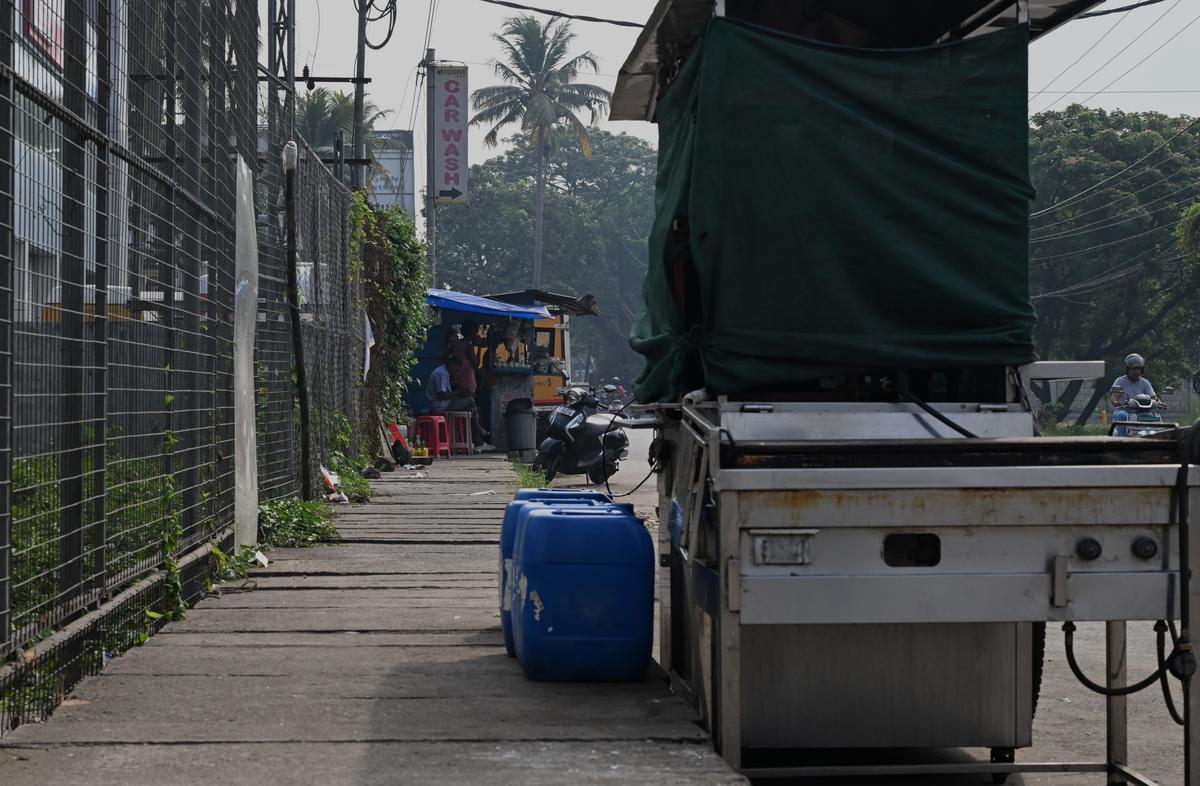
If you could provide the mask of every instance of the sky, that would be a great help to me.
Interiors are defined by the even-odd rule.
[[[1096,107],[1200,116],[1200,70],[1196,66],[1200,42],[1200,3],[1195,0],[1169,0],[1123,14],[1074,21],[1035,41],[1030,50],[1030,112],[1064,108],[1074,100]],[[415,129],[416,134],[418,190],[424,183],[424,89],[418,106],[414,106],[416,65],[423,57],[428,23],[428,45],[436,49],[438,60],[466,62],[470,69],[470,89],[498,83],[487,63],[499,50],[491,37],[514,10],[474,0],[398,0],[399,15],[392,38],[381,51],[368,51],[366,74],[375,81],[367,87],[370,100],[391,113],[378,126]],[[351,76],[354,68],[356,25],[354,0],[296,0],[297,71],[305,64],[318,76]],[[617,73],[636,40],[638,29],[575,21],[576,51],[589,50],[600,59],[600,73],[587,80],[612,90]],[[538,0],[527,4],[563,11],[640,22],[649,16],[655,0]],[[654,141],[657,129],[648,122],[603,122],[599,126],[613,132],[626,132]],[[502,151],[482,146],[483,129],[471,129],[471,163],[477,163]],[[386,25],[377,22],[368,35],[377,42],[386,33]],[[1107,0],[1099,9],[1128,5],[1132,0]],[[260,0],[260,13],[266,17],[266,0]]]

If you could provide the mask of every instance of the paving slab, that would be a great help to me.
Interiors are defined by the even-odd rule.
[[[280,743],[259,744],[113,745],[100,748],[0,748],[0,773],[4,773],[6,786],[45,786],[45,773],[54,772],[57,782],[106,786],[161,786],[165,773],[187,773],[188,782],[248,786],[276,783],[321,786],[330,784],[452,786],[487,783],[497,786],[602,786],[612,784],[660,784],[666,786],[721,786],[745,782],[730,772],[703,745],[638,741],[476,743],[472,742]]]
[[[140,647],[114,660],[102,674],[84,681],[47,723],[23,726],[0,741],[0,782],[5,785],[58,783],[119,784],[199,783],[256,784],[744,784],[713,752],[692,708],[669,692],[655,669],[641,682],[621,684],[533,683],[504,651],[497,610],[496,553],[503,508],[513,491],[513,474],[502,458],[480,457],[438,463],[425,477],[396,473],[374,482],[375,502],[335,509],[343,542],[306,549],[272,549],[268,568],[253,570],[248,580],[232,582]]]

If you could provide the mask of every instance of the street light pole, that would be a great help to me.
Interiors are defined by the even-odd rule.
[[[352,136],[353,153],[352,158],[365,159],[364,119],[365,111],[365,65],[368,12],[371,6],[370,0],[355,0],[355,5],[358,15],[354,120]],[[366,167],[360,164],[354,164],[351,169],[352,175],[352,186],[357,189],[364,186]]]
[[[424,63],[428,93],[427,97],[426,176],[426,209],[428,265],[430,286],[437,287],[436,236],[436,214],[437,210],[436,197],[438,185],[435,181],[435,99],[436,95],[435,88],[436,73],[435,58],[435,49],[427,49]]]
[[[310,410],[306,370],[303,348],[302,323],[299,300],[296,195],[296,181],[298,162],[298,147],[295,141],[287,141],[282,152],[282,166],[285,178],[286,225],[287,235],[287,268],[286,275],[287,297],[291,321],[292,344],[300,420],[301,477],[301,497],[305,500],[312,500],[310,428]]]

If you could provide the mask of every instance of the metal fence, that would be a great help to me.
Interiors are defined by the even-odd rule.
[[[234,511],[233,328],[236,182],[239,156],[255,169],[260,277],[255,363],[260,499],[296,494],[298,456],[291,336],[286,303],[286,245],[279,149],[292,135],[293,97],[257,76],[258,21],[256,4],[224,0],[28,0],[0,5],[0,730],[49,711],[80,676],[97,671],[109,657],[147,636],[157,624],[145,611],[171,601],[160,569],[168,555],[178,557],[185,601],[201,594],[209,565],[199,546],[227,538]],[[338,433],[337,412],[357,423],[355,374],[364,357],[360,286],[348,264],[347,192],[305,145],[298,191],[305,348],[314,411],[321,420],[312,438],[315,461],[326,460]],[[37,658],[14,656],[40,639]]]

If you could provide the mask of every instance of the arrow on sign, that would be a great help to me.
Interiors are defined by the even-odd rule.
[[[456,188],[449,190],[442,190],[438,192],[439,197],[444,197],[452,199],[456,199],[464,194]]]

